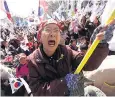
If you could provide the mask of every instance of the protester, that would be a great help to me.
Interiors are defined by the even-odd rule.
[[[14,87],[11,87],[11,84],[14,85],[13,83],[15,82],[10,83],[9,80],[11,78],[13,78],[11,77],[16,78],[14,77],[13,76],[15,75],[15,70],[12,69],[7,67],[8,66],[6,66],[2,64],[0,66],[0,71],[1,75],[0,73],[1,87],[1,96],[24,96],[25,92],[25,87],[23,86],[20,88],[14,93],[12,93],[12,88]],[[18,80],[19,82],[19,79]],[[16,87],[16,89],[17,89],[17,88]]]
[[[16,39],[11,39],[9,42],[9,46],[8,51],[14,56],[20,53],[23,53],[24,51],[20,46],[20,41]]]
[[[16,77],[21,77],[25,79],[27,82],[28,74],[28,65],[26,57],[27,57],[24,53],[20,53],[22,54],[19,54],[19,63],[20,63],[18,67],[16,69]]]
[[[107,26],[103,26],[101,25],[96,28],[92,35],[90,39],[90,44],[89,44],[90,46],[93,42],[98,32],[99,33],[101,31],[103,31],[105,34],[104,38],[102,41],[101,40],[99,44],[101,45],[97,45],[100,47],[95,49],[95,50],[89,59],[90,60],[86,63],[88,64],[94,64],[94,62],[95,60],[95,65],[96,69],[95,67],[96,70],[99,66],[107,56],[109,53],[109,46],[107,42],[110,41],[113,36],[113,34],[114,26],[111,25],[115,25],[115,20],[111,21],[111,23]],[[89,72],[90,70],[90,69],[93,70],[90,68],[93,68],[93,65],[89,66],[90,67]],[[100,55],[100,56],[97,55],[97,51]],[[93,61],[93,57],[95,57],[95,58]],[[87,67],[88,65],[85,66]]]
[[[32,11],[32,14],[27,16],[29,18],[24,18],[19,16],[13,17],[10,13],[6,15],[8,17],[1,19],[0,26],[0,30],[1,34],[0,43],[1,50],[0,53],[1,59],[0,61],[2,69],[0,68],[1,74],[0,79],[1,77],[1,92],[2,96],[25,96],[25,91],[27,88],[29,96],[31,94],[31,90],[34,96],[91,96],[105,96],[104,92],[108,96],[114,96],[114,87],[115,87],[114,83],[113,76],[104,76],[110,73],[114,72],[113,67],[108,65],[108,63],[113,63],[114,60],[113,55],[115,55],[115,39],[113,34],[115,31],[115,19],[113,14],[115,7],[114,8],[115,3],[114,0],[99,0],[92,2],[92,0],[87,1],[83,0],[82,1],[78,0],[78,2],[74,1],[66,2],[66,0],[63,2],[59,2],[54,0],[52,3],[46,0],[43,0],[47,3],[42,7],[46,7],[44,12],[47,10],[48,15],[40,18],[36,18],[36,12]],[[97,46],[88,60],[82,70],[79,74],[74,74],[76,69],[81,62],[90,47],[93,43],[95,39],[101,40]],[[17,81],[21,81],[20,78],[25,79],[27,83],[20,88],[16,88],[14,87],[22,84],[18,84],[10,83],[9,74],[11,78],[11,70],[13,70],[14,77]],[[84,72],[87,72],[87,70],[95,82],[88,79],[84,77]],[[2,6],[4,10],[9,10],[7,2]],[[112,59],[111,62],[107,61],[103,61],[106,57]],[[52,21],[46,20],[49,18],[53,18],[57,21],[51,20]],[[102,66],[104,67],[103,70],[99,70]],[[76,8],[73,12],[73,5]],[[28,82],[31,88],[29,91]],[[101,77],[98,80],[96,76]],[[11,93],[14,89],[15,93]],[[67,5],[67,11],[66,9],[65,5]],[[109,25],[109,23],[112,19],[112,21]],[[104,69],[107,67],[108,70]],[[108,81],[103,82],[107,79]],[[66,12],[63,10],[65,8]],[[90,85],[95,85],[95,87]],[[43,22],[44,20],[48,21]],[[16,89],[19,91],[15,91]],[[111,64],[109,65],[115,65]]]
[[[88,32],[87,35],[89,38],[90,38],[94,31],[100,24],[99,17],[95,16],[93,20],[91,21],[92,20],[87,20],[86,24],[85,25],[85,30],[86,28]]]
[[[36,40],[33,45],[35,50],[39,47],[40,43],[39,44]]]
[[[77,45],[76,47],[77,44],[75,39],[71,39],[73,40],[70,40],[70,44],[71,42],[70,47],[71,49],[77,51],[78,49]]]
[[[1,50],[2,51],[1,54],[2,52],[1,57],[3,60],[8,53],[8,42],[6,41],[2,41],[1,44]]]
[[[84,37],[80,37],[79,40],[79,45],[83,45],[84,44],[88,45],[89,43],[89,42],[86,36],[82,36]]]
[[[40,29],[39,28],[39,33],[41,33],[41,37],[42,45],[30,55],[28,57],[29,75],[30,76],[29,80],[29,84],[31,89],[34,96],[44,96],[42,95],[51,96],[63,96],[67,95],[74,96],[83,96],[87,95],[92,96],[105,96],[105,94],[100,90],[96,88],[93,88],[93,85],[90,89],[90,86],[86,87],[85,91],[84,88],[84,82],[86,81],[81,73],[79,74],[73,74],[73,73],[78,66],[82,59],[79,53],[80,52],[74,51],[68,47],[67,47],[63,45],[59,45],[60,39],[60,27],[56,21],[52,20],[48,20],[48,21],[42,23]],[[97,39],[102,40],[104,35],[101,31],[96,37]],[[94,65],[94,68],[91,70],[95,69],[95,64],[88,64],[90,65]],[[98,57],[99,52],[98,50],[97,55]],[[89,68],[85,68],[86,71]]]
[[[83,56],[85,55],[88,49],[88,45],[86,44],[82,44],[84,45],[80,45],[80,51]]]
[[[25,51],[25,53],[27,56],[31,54],[34,50],[33,42],[28,42],[26,45],[28,49]]]

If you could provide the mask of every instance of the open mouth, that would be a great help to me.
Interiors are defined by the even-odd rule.
[[[48,43],[48,45],[53,46],[55,46],[55,41],[53,40],[49,40]]]

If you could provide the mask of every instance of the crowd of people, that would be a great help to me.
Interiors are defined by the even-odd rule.
[[[77,19],[62,21],[56,21],[52,19],[47,21],[43,22],[36,27],[36,31],[34,32],[25,32],[27,28],[20,28],[18,27],[14,28],[14,32],[10,32],[8,28],[1,27],[1,52],[0,50],[1,58],[1,64],[13,69],[14,69],[15,73],[14,74],[16,78],[22,77],[29,85],[33,95],[36,96],[42,95],[40,96],[46,95],[51,96],[49,95],[58,96],[87,96],[85,95],[94,96],[103,96],[107,95],[105,94],[99,89],[93,86],[84,86],[84,82],[88,82],[88,79],[83,76],[83,73],[77,74],[73,74],[73,73],[76,69],[85,55],[88,49],[96,38],[101,41],[95,50],[83,69],[85,71],[91,71],[97,69],[103,61],[108,55],[115,55],[115,52],[109,50],[109,45],[107,42],[111,39],[113,35],[112,33],[115,29],[115,20],[114,20],[109,24],[111,25],[103,26],[99,24],[101,24],[98,16],[95,16],[95,17],[92,23],[90,20],[90,16],[88,17],[84,15],[81,19]],[[6,81],[9,81],[1,78],[2,86],[1,88],[4,92],[3,96],[4,95],[11,96],[12,94],[13,93],[9,94],[7,89],[6,89],[8,85],[5,84]],[[21,96],[25,94],[24,92],[16,94],[17,96]]]

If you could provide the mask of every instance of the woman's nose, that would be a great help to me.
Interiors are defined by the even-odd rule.
[[[54,35],[51,34],[50,36],[52,37]]]
[[[51,32],[50,37],[54,37],[56,36],[52,33]]]

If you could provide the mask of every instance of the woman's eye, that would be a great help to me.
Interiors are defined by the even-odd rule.
[[[54,30],[54,32],[58,32],[58,30]]]
[[[45,29],[46,32],[50,32],[50,29]]]

